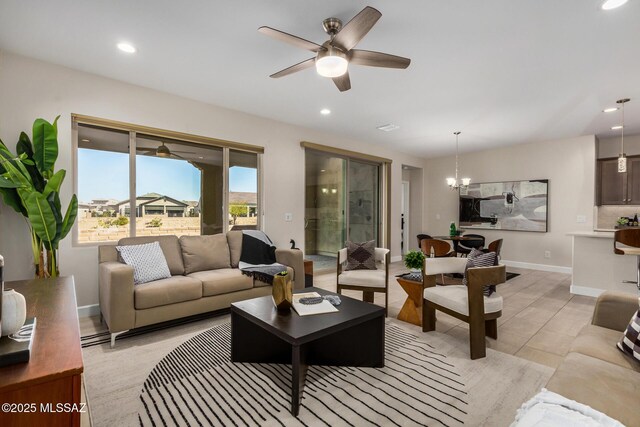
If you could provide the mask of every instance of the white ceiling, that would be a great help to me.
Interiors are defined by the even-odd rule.
[[[460,151],[474,151],[491,147],[592,134],[609,137],[617,134],[608,128],[620,121],[619,113],[605,114],[600,111],[622,97],[632,98],[626,109],[627,134],[640,132],[640,1],[632,0],[617,10],[600,11],[601,0],[454,0],[356,1],[244,0],[240,2],[200,0],[186,2],[162,0],[73,1],[69,0],[0,1],[0,49],[148,87],[302,126],[339,133],[362,140],[385,144],[400,151],[431,157],[453,152],[455,146],[452,131],[461,130]],[[413,61],[407,71],[351,66],[352,90],[340,94],[331,81],[318,76],[313,69],[275,80],[267,75],[313,56],[308,52],[259,34],[256,29],[264,24],[320,43],[327,39],[320,22],[333,15],[346,22],[367,4],[382,11],[382,18],[358,47],[409,57]],[[139,49],[134,56],[117,51],[114,44],[127,40]],[[390,122],[402,127],[388,134],[374,129]],[[320,108],[331,108],[330,116],[320,116]]]

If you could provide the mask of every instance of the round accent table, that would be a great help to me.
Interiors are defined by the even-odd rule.
[[[420,326],[422,325],[423,292],[424,288],[423,281],[408,280],[405,276],[395,278],[407,294],[407,298],[402,308],[397,317],[400,320]]]

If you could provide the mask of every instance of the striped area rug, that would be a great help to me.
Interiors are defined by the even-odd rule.
[[[193,337],[176,348],[157,364],[144,383],[140,398],[143,409],[138,413],[140,425],[201,425],[280,426],[369,426],[387,425],[394,426],[422,425],[455,426],[464,425],[469,413],[467,386],[453,361],[419,336],[392,324],[386,326],[386,360],[384,369],[310,366],[299,416],[295,418],[290,413],[290,388],[291,374],[289,365],[236,363],[230,362],[230,324],[226,323]]]

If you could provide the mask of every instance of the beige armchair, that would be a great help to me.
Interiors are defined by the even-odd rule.
[[[390,250],[385,248],[375,248],[375,252],[376,270],[355,270],[343,271],[343,265],[347,260],[347,249],[343,248],[338,252],[337,263],[337,293],[341,294],[343,290],[355,290],[363,292],[363,301],[373,303],[374,301],[374,293],[385,293],[385,316],[387,315],[388,307],[388,292],[389,274]]]
[[[467,270],[467,285],[436,286],[435,281],[437,275],[448,273],[459,273],[464,274],[467,262],[465,258],[426,258],[424,266],[423,332],[434,331],[436,326],[436,310],[444,312],[469,324],[470,342],[470,353],[471,359],[478,359],[486,356],[486,348],[485,335],[497,340],[497,319],[502,315],[503,299],[495,292],[489,297],[484,296],[483,291],[485,285],[497,285],[506,282],[506,269],[504,265],[471,268]]]

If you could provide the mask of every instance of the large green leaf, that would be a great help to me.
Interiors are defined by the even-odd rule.
[[[46,183],[42,175],[35,164],[33,146],[28,136],[25,132],[21,132],[16,148],[17,153],[21,158],[21,162],[24,166],[30,177],[34,188],[39,192],[43,192]]]
[[[41,118],[36,119],[33,125],[33,135],[34,157],[35,162],[39,170],[43,177],[48,178],[52,173],[58,154],[57,127],[57,122],[59,115],[52,124]]]
[[[68,234],[72,227],[76,219],[77,215],[78,205],[77,197],[74,193],[70,202],[63,220],[62,230],[58,240],[64,239]]]
[[[56,220],[49,203],[45,197],[41,193],[35,192],[30,192],[25,199],[25,204],[27,211],[29,220],[34,231],[42,241],[50,243],[55,237],[57,225]]]
[[[16,189],[12,188],[0,188],[0,193],[2,197],[4,203],[14,209],[16,212],[21,214],[26,217],[28,216],[26,209]]]
[[[41,192],[47,197],[51,192],[55,192],[59,193],[61,185],[64,179],[66,174],[66,170],[61,169],[50,177],[46,184],[45,189]]]
[[[0,176],[0,188],[16,188],[20,187],[20,185],[15,183],[12,181],[2,176]]]
[[[63,219],[61,209],[61,203],[59,193],[55,191],[51,191],[46,197],[49,204],[56,223],[56,231],[51,241],[51,246],[53,249],[57,249],[60,238],[61,233],[63,224]]]

